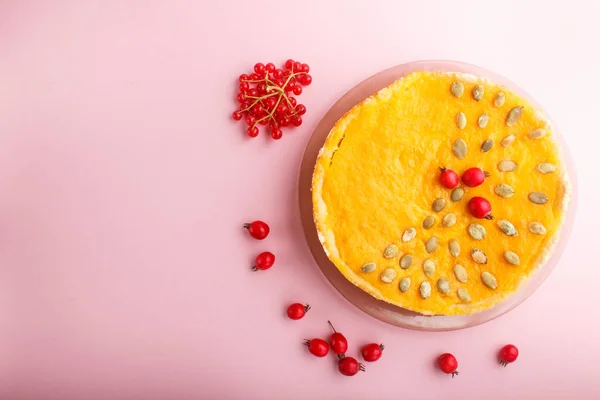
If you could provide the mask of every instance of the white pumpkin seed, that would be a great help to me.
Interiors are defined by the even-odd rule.
[[[396,271],[392,268],[385,269],[382,273],[380,278],[382,282],[386,283],[390,283],[395,279],[396,275]]]
[[[451,193],[451,199],[453,202],[457,202],[461,200],[463,197],[465,192],[463,188],[459,187],[456,187]]]
[[[459,112],[461,113],[458,113],[456,119],[456,123],[459,129],[463,129],[466,127],[467,121],[465,114],[463,112]]]
[[[545,129],[540,129],[542,128],[531,131],[528,135],[530,139],[539,139],[545,136],[547,132]]]
[[[429,282],[427,281],[423,281],[420,285],[419,289],[421,297],[424,299],[427,299],[431,294],[431,286]]]
[[[555,164],[544,162],[546,163],[541,163],[536,166],[537,171],[544,174],[555,172],[557,169],[556,165],[553,165]]]
[[[467,289],[463,288],[459,288],[457,292],[459,299],[464,302],[469,302],[471,299]]]
[[[507,235],[510,236],[517,236],[518,232],[514,225],[510,222],[506,220],[498,220],[497,224],[501,231]]]
[[[430,229],[435,223],[435,218],[432,216],[428,216],[423,220],[422,227],[425,229]]]
[[[417,233],[415,228],[413,227],[406,229],[403,234],[402,239],[403,242],[407,242],[415,238],[416,234]]]
[[[454,276],[455,274],[456,279],[462,283],[466,283],[468,278],[468,274],[466,270],[462,265],[458,264],[456,264],[453,268]]]
[[[450,282],[445,278],[439,278],[437,282],[437,287],[440,292],[444,294],[446,294],[450,292]]]
[[[493,146],[494,143],[492,139],[488,139],[484,141],[481,146],[481,150],[482,152],[486,152],[490,151]]]
[[[409,289],[411,284],[411,280],[409,277],[405,277],[400,280],[399,287],[400,291],[404,293],[405,292]]]
[[[481,273],[481,278],[484,284],[490,288],[494,290],[497,288],[497,281],[495,277],[490,273],[486,271],[485,271]]]
[[[454,143],[452,147],[452,150],[455,156],[460,159],[466,157],[467,153],[467,146],[466,142],[462,139],[457,139]]]
[[[459,98],[463,95],[464,91],[464,85],[460,82],[453,82],[451,85],[450,90],[452,94],[453,95],[458,98]]]
[[[485,128],[488,124],[489,120],[489,116],[488,115],[484,113],[485,114],[480,115],[477,123],[479,128]]]
[[[399,264],[402,269],[408,269],[412,264],[413,258],[411,254],[409,253],[405,254],[400,258],[400,260]]]
[[[548,198],[545,194],[538,192],[531,192],[528,196],[529,200],[533,203],[537,204],[542,205],[548,202]]]
[[[495,98],[494,101],[494,106],[497,107],[502,107],[504,104],[505,100],[505,96],[504,92],[499,92]]]
[[[443,210],[446,204],[446,203],[445,199],[439,198],[435,200],[432,205],[432,210],[435,212],[439,212]]]
[[[396,245],[392,244],[391,244],[384,250],[383,257],[387,259],[390,259],[395,257],[398,253],[398,248]]]
[[[520,260],[519,256],[515,253],[511,251],[505,251],[504,253],[504,257],[507,262],[513,265],[518,265],[520,264]]]
[[[512,144],[516,138],[516,135],[512,134],[504,138],[501,142],[501,146],[506,148]]]
[[[533,222],[529,224],[529,228],[530,232],[531,232],[538,235],[543,235],[547,232],[545,227],[539,222]]]
[[[435,272],[436,267],[434,262],[430,259],[428,259],[424,261],[423,266],[423,270],[426,276],[432,276]]]
[[[496,186],[494,190],[497,195],[504,198],[509,198],[513,196],[515,192],[514,193],[514,189],[510,186],[506,184],[501,184]]]
[[[522,114],[523,107],[519,106],[512,109],[511,109],[507,116],[506,121],[506,125],[510,127],[510,126],[514,126],[519,120]]]
[[[468,227],[467,229],[469,234],[473,239],[478,240],[482,240],[485,238],[486,234],[486,230],[482,225],[475,223],[471,223]]]
[[[477,101],[479,101],[483,98],[484,92],[484,88],[482,85],[478,84],[472,89],[472,94],[473,98]]]
[[[475,262],[479,264],[487,264],[487,257],[483,251],[475,248],[476,249],[472,249],[471,254],[472,257]]]
[[[376,268],[376,264],[372,262],[366,264],[361,267],[361,271],[364,273],[368,273],[373,272]]]
[[[436,237],[434,236],[433,236],[429,238],[426,243],[426,250],[429,254],[435,251],[438,247],[438,241]]]
[[[455,239],[451,239],[448,244],[450,254],[454,257],[458,257],[460,254],[460,246],[457,240]]]
[[[451,213],[449,213],[444,217],[442,221],[442,225],[445,227],[450,227],[456,224],[457,218],[455,214]]]
[[[498,163],[497,167],[499,171],[504,172],[511,172],[516,170],[517,169],[517,165],[514,161],[510,160],[503,160]]]

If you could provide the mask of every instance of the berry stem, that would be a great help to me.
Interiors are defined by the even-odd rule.
[[[336,332],[336,331],[334,327],[330,321],[329,320],[327,321],[330,326],[332,329],[335,334]]]
[[[457,371],[455,371],[451,373],[453,379],[455,376],[455,375],[459,375],[459,372]]]

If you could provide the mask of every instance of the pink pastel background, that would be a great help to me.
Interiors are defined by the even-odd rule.
[[[600,321],[600,263],[597,259],[600,193],[598,117],[600,83],[598,51],[600,4],[594,0],[552,4],[545,1],[266,1],[68,1],[0,0],[0,399],[251,399],[600,399]],[[558,124],[576,161],[579,180],[579,210],[569,245],[555,271],[531,298],[508,314],[483,326],[448,333],[427,333],[405,330],[384,324],[358,311],[331,288],[310,256],[300,224],[297,201],[297,177],[303,149],[320,118],[339,97],[363,79],[384,68],[419,59],[453,59],[480,65],[510,78],[540,102]],[[258,61],[283,62],[288,56],[310,63],[314,82],[300,98],[309,107],[303,125],[276,143],[266,138],[246,139],[231,118],[236,77]],[[352,379],[338,375],[332,358],[316,359],[301,345],[302,338],[326,335],[328,318],[350,339],[352,355],[360,345],[373,340],[387,344],[383,358]],[[459,360],[461,375],[453,380],[433,369],[433,359],[442,351],[452,351]],[[239,227],[249,219],[267,219],[273,233],[263,242],[252,241]],[[250,273],[251,258],[264,249],[277,253],[277,266],[267,273]],[[495,351],[509,341],[522,349],[518,362],[504,369],[496,364]],[[314,306],[305,319],[293,323],[284,316],[285,305],[298,300]]]

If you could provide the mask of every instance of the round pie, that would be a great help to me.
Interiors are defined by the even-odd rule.
[[[321,242],[329,258],[349,281],[376,298],[425,315],[454,315],[475,313],[492,307],[512,295],[548,258],[558,238],[570,194],[567,172],[549,120],[527,100],[507,88],[482,78],[460,73],[412,72],[357,105],[337,121],[330,132],[316,162],[312,185],[314,219]],[[479,186],[469,187],[461,178],[457,187],[448,189],[440,183],[441,170],[454,170],[460,178],[471,167],[485,171],[485,178]],[[475,217],[469,203],[473,199],[491,204],[491,215]]]

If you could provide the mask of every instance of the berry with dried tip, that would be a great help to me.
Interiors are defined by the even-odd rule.
[[[458,363],[456,359],[453,354],[447,353],[443,353],[445,354],[440,355],[437,360],[437,364],[441,371],[447,374],[452,374],[452,379],[454,376],[460,374],[457,370],[458,366]]]
[[[499,353],[499,363],[505,367],[510,363],[514,362],[518,358],[519,352],[517,347],[511,344],[510,344],[503,346]]]
[[[373,362],[378,360],[382,356],[382,352],[385,347],[383,344],[371,343],[364,346],[361,351],[362,356],[365,361],[369,362]]]
[[[311,307],[307,304],[295,303],[289,306],[287,310],[287,314],[290,319],[294,320],[298,320],[304,317],[307,311],[308,312],[309,311]]]
[[[477,167],[467,169],[462,176],[462,180],[465,185],[469,187],[476,187],[482,184],[487,176],[489,178],[489,173]]]
[[[318,357],[323,357],[327,355],[329,351],[329,347],[326,341],[319,338],[315,338],[311,340],[305,340],[304,344],[308,347],[310,353]]]
[[[266,270],[270,268],[274,265],[275,259],[275,257],[273,253],[267,251],[261,253],[255,258],[255,262],[253,266],[252,265],[252,270],[256,271],[261,270]]]
[[[491,214],[491,205],[488,200],[482,197],[474,197],[469,200],[467,207],[469,211],[475,218],[484,219],[493,219],[493,216]]]
[[[347,357],[343,356],[339,356],[338,369],[340,373],[346,376],[352,376],[356,375],[360,371],[365,371],[365,368],[363,364],[358,362],[355,358],[351,357]]]
[[[249,234],[254,238],[258,240],[262,240],[266,238],[269,234],[270,230],[269,226],[264,222],[259,220],[257,220],[250,223],[246,223],[242,226],[248,230]]]
[[[440,169],[441,172],[440,177],[440,182],[444,187],[449,189],[453,189],[458,185],[459,179],[459,178],[456,172],[450,169],[449,169],[442,167]]]
[[[329,341],[332,350],[337,354],[344,354],[348,348],[348,344],[347,340],[344,335],[336,331],[334,327],[329,320],[328,323],[333,331]]]

